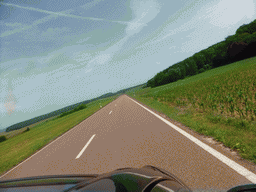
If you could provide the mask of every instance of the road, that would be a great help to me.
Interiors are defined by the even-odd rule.
[[[126,95],[122,95],[70,130],[0,177],[1,180],[24,177],[44,175],[71,174],[100,174],[124,167],[132,167],[139,168],[145,165],[153,165],[164,169],[174,174],[187,184],[194,191],[202,191],[214,189],[220,191],[224,191],[235,186],[245,184],[256,183],[256,165],[241,159],[229,151],[219,145],[209,142],[205,137],[194,132],[180,123],[174,121],[167,118],[134,99]]]

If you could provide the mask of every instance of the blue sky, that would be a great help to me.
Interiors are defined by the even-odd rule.
[[[256,18],[255,10],[256,4],[253,0],[246,0],[246,2],[239,0],[116,0],[75,0],[71,1],[59,0],[43,0],[25,1],[5,0],[1,3],[0,12],[0,95],[0,130],[14,124],[79,102],[97,97],[109,92],[113,92],[147,82],[151,78],[157,73],[178,62],[183,60],[197,52],[225,39],[229,35],[234,34],[238,27],[245,23],[249,23]],[[13,97],[16,106],[14,112],[9,115],[4,105],[8,102],[8,94],[11,89]]]

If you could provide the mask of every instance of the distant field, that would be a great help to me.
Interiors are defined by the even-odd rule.
[[[150,88],[137,90],[131,90],[125,93],[148,106],[176,121],[180,122],[186,126],[199,133],[211,137],[217,141],[222,142],[225,146],[238,152],[241,157],[250,161],[256,164],[256,74],[256,57],[254,57],[210,70],[200,74],[175,82],[154,88]]]
[[[86,104],[87,108],[73,113],[58,119],[54,117],[49,118],[28,127],[31,127],[30,131],[24,132],[27,128],[25,127],[19,130],[15,130],[10,132],[4,132],[0,135],[6,135],[8,139],[6,141],[0,142],[0,174],[2,174],[32,155],[33,154],[55,139],[63,134],[99,110],[103,107],[105,106],[117,98],[119,95],[99,100]]]
[[[31,129],[35,126],[40,124],[46,121],[52,120],[53,119],[57,117],[58,116],[54,116],[54,117],[49,118],[36,123],[30,125],[17,130],[12,131],[8,132],[0,132],[0,136],[3,135],[5,135],[7,139],[8,139],[14,136],[18,135],[24,131],[29,127]]]

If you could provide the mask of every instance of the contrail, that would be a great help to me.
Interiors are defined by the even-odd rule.
[[[100,18],[84,17],[68,14],[63,13],[59,12],[55,12],[43,10],[41,9],[28,7],[24,7],[17,5],[10,4],[6,3],[2,3],[3,5],[7,5],[29,10],[36,11],[44,13],[49,13],[47,14],[62,16],[74,18],[81,19],[99,20],[113,22],[119,23],[122,24],[133,24],[132,22],[118,21],[109,20]],[[141,23],[137,23],[142,25],[146,25],[148,24]]]

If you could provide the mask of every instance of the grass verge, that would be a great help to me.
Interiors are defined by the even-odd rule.
[[[103,107],[105,106],[117,98],[118,96],[111,97],[95,101],[87,104],[87,108],[70,114],[65,116],[61,118],[52,118],[34,126],[28,132],[24,132],[25,128],[22,128],[22,130],[17,130],[6,133],[7,132],[3,132],[2,135],[6,134],[8,139],[0,143],[0,174],[3,174],[32,155],[39,150],[81,122],[99,110]]]
[[[175,82],[154,88],[149,88],[137,90],[131,90],[125,94],[136,99],[142,103],[169,117],[170,118],[183,124],[193,130],[203,135],[211,137],[217,141],[222,143],[227,147],[238,152],[241,157],[256,164],[256,75],[256,56],[242,61],[237,62],[221,67]]]

